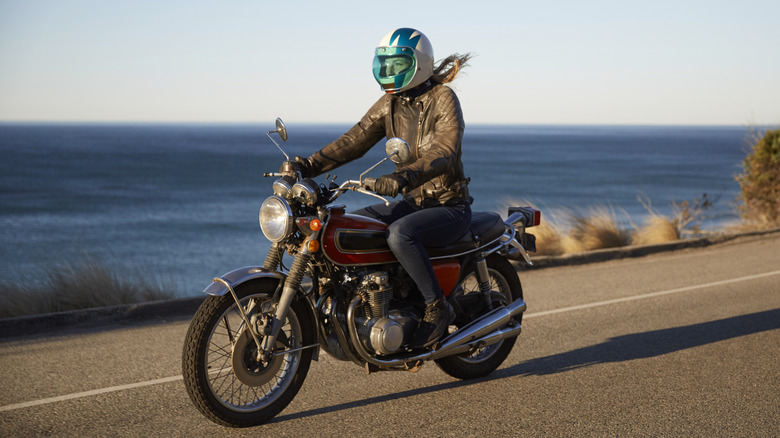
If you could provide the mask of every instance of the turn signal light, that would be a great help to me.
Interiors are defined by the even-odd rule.
[[[309,225],[310,229],[314,231],[318,231],[322,228],[322,224],[320,220],[318,219],[313,219],[310,223]]]
[[[314,253],[318,251],[320,247],[320,244],[318,240],[310,240],[308,243],[308,250],[312,253]]]

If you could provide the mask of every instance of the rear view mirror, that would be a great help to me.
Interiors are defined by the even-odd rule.
[[[388,140],[385,147],[386,154],[395,164],[405,164],[411,157],[411,149],[407,142],[400,138],[395,137]]]

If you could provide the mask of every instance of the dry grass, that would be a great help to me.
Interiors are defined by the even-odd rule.
[[[555,224],[542,218],[543,219],[540,225],[529,230],[530,233],[536,236],[537,255],[559,255],[563,253],[563,244],[562,240],[563,234]]]
[[[155,278],[144,277],[137,271],[128,273],[111,269],[87,257],[84,261],[43,269],[40,278],[18,283],[0,282],[0,318],[20,316],[135,303],[174,298],[174,288]]]
[[[665,217],[654,212],[649,204],[640,200],[648,210],[648,216],[641,226],[633,225],[629,228],[621,228],[619,215],[610,207],[600,206],[589,209],[586,214],[576,213],[566,210],[543,210],[541,225],[527,230],[536,236],[537,255],[560,255],[632,245],[656,244],[679,240],[685,235],[693,235],[702,232],[696,225],[696,218],[713,203],[704,195],[702,200],[695,200],[691,202],[673,203],[674,212],[672,217]],[[524,201],[510,201],[505,205],[528,205],[540,208]],[[630,218],[625,214],[626,218],[630,223]]]
[[[634,245],[644,245],[662,243],[679,240],[681,237],[679,228],[675,220],[660,215],[652,214],[645,220],[644,226],[636,229],[631,242]]]
[[[630,232],[619,227],[617,216],[613,209],[605,207],[592,207],[587,216],[576,214],[571,216],[571,227],[564,242],[564,253],[570,253],[588,251],[598,249],[620,247],[630,244],[631,238]]]

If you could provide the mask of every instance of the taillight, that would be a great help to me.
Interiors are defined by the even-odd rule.
[[[541,223],[541,211],[532,207],[510,207],[508,211],[509,219],[506,221],[517,226],[521,226],[527,228],[536,226]]]

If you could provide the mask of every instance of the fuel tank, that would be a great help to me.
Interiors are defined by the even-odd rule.
[[[392,263],[398,261],[387,245],[386,236],[387,225],[378,220],[358,215],[346,214],[343,209],[333,209],[324,230],[323,236],[321,240],[323,250],[326,256],[335,264],[347,266]]]
[[[343,266],[373,265],[380,264],[396,263],[397,259],[388,246],[386,236],[387,224],[375,219],[351,214],[346,214],[342,208],[331,209],[331,215],[323,231],[321,242],[323,251],[326,257],[334,263]],[[456,259],[432,260],[434,272],[445,296],[449,296],[456,285],[460,274],[460,264]]]

